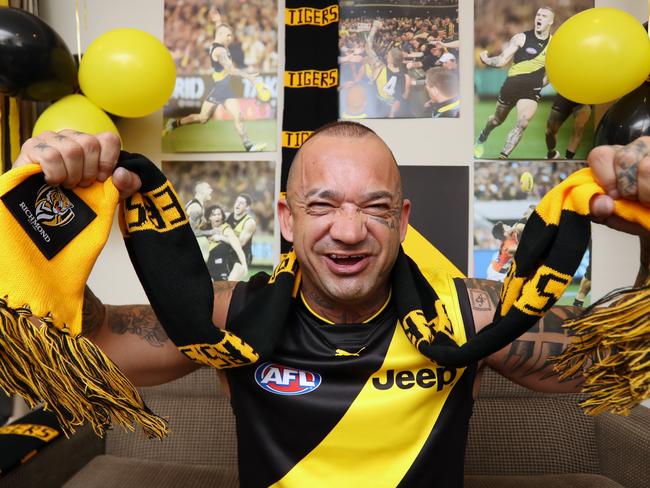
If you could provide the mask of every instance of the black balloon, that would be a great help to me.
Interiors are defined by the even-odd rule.
[[[643,135],[650,135],[650,83],[646,82],[632,92],[624,96],[608,109],[597,127],[595,137],[595,146],[617,144],[624,145]]]
[[[73,58],[64,41],[49,25],[39,18],[23,10],[7,7],[0,7],[0,93],[11,96],[19,96],[25,99],[39,101],[52,101],[75,92],[78,86],[77,69]]]

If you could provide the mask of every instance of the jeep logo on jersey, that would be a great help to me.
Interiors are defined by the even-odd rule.
[[[264,363],[257,368],[255,372],[255,379],[258,385],[264,389],[272,393],[282,395],[300,395],[308,393],[316,389],[321,383],[321,376],[316,373],[300,370],[277,364],[271,363]]]
[[[409,389],[415,386],[426,389],[435,387],[437,391],[440,391],[446,386],[452,383],[456,377],[457,370],[453,368],[443,367],[435,368],[424,368],[417,371],[405,370],[401,371],[397,371],[390,369],[385,372],[385,377],[381,378],[376,376],[372,378],[372,383],[375,388],[379,390],[387,390],[395,386],[400,389]]]

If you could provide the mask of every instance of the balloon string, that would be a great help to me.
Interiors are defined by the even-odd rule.
[[[81,61],[82,52],[81,49],[80,23],[79,10],[79,0],[75,0],[75,13],[76,27],[77,49],[78,60]]]

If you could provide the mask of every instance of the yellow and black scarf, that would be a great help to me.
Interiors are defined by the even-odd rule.
[[[18,168],[0,176],[0,235],[3,239],[0,256],[0,386],[10,393],[19,393],[33,404],[40,401],[57,415],[67,433],[86,420],[91,422],[99,435],[112,421],[130,427],[137,421],[150,436],[162,436],[166,431],[166,422],[150,412],[128,380],[102,352],[80,334],[84,285],[96,258],[107,238],[118,196],[111,181],[72,191],[46,185],[37,165]],[[123,153],[120,164],[141,176],[142,190],[120,205],[120,223],[129,255],[158,319],[181,352],[194,361],[220,369],[251,364],[271,354],[283,330],[300,281],[295,253],[286,253],[271,277],[261,273],[251,278],[268,282],[224,332],[212,325],[213,286],[178,195],[158,168],[143,156]],[[409,339],[424,355],[442,365],[461,367],[492,354],[527,330],[562,295],[586,248],[589,237],[588,202],[593,194],[602,192],[587,170],[582,170],[548,193],[528,222],[504,288],[495,322],[460,347],[448,335],[449,321],[444,307],[415,264],[400,250],[392,275],[392,287],[400,321]],[[645,343],[645,354],[632,365],[637,375],[623,374],[624,382],[635,382],[634,402],[648,390],[648,293],[621,318],[642,317],[641,327],[632,328],[638,340],[629,347]],[[650,228],[650,211],[632,202],[616,201],[616,213]]]

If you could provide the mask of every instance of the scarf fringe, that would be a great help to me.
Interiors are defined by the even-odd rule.
[[[31,408],[42,402],[45,409],[55,413],[66,436],[75,432],[75,428],[88,421],[97,435],[102,437],[113,421],[130,431],[134,431],[134,422],[140,424],[145,434],[152,438],[163,438],[168,432],[167,421],[151,412],[133,385],[102,351],[88,339],[80,336],[74,338],[54,327],[50,317],[33,317],[28,306],[15,309],[8,307],[6,301],[0,298],[0,387],[9,394],[16,393],[23,397]],[[34,318],[40,322],[40,327],[33,323]]]
[[[595,415],[607,411],[617,414],[627,415],[633,407],[650,396],[650,281],[639,288],[616,290],[594,303],[578,318],[568,322],[563,325],[573,333],[574,341],[563,353],[553,358],[554,368],[561,379],[573,378],[582,372],[585,378],[582,390],[589,397],[580,403],[588,415]],[[613,300],[618,300],[606,308],[596,308]]]

